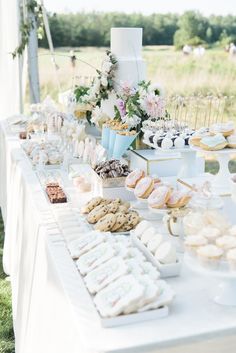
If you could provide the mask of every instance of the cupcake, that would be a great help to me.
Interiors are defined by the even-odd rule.
[[[221,234],[220,230],[214,227],[209,225],[209,226],[204,227],[198,234],[204,237],[211,243],[215,243],[218,237],[219,238]]]
[[[229,250],[233,248],[236,248],[236,236],[226,235],[221,237],[220,236],[217,240],[216,238],[216,245],[220,248],[225,251]]]
[[[208,241],[207,243],[207,239],[200,235],[191,235],[187,237],[184,243],[186,252],[190,254],[191,255],[195,256],[198,249],[200,247],[207,245]]]
[[[197,256],[202,266],[203,266],[209,269],[216,270],[218,267],[221,259],[223,255],[223,250],[215,245],[211,244],[203,246],[202,246],[197,249]]]
[[[231,227],[228,232],[230,234],[228,235],[236,236],[236,225],[235,225]]]
[[[227,252],[226,257],[230,270],[232,271],[236,271],[236,249],[231,249]]]

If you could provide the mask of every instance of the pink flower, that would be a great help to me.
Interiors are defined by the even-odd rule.
[[[118,99],[117,102],[117,106],[119,111],[121,115],[121,117],[124,117],[126,114],[126,110],[125,103],[122,99]]]
[[[161,117],[164,115],[165,111],[165,103],[163,98],[154,94],[155,93],[150,93],[140,100],[140,103],[142,108],[150,117],[154,118]]]
[[[120,94],[123,96],[127,97],[131,96],[135,94],[136,90],[128,81],[125,81],[121,83],[121,90]]]

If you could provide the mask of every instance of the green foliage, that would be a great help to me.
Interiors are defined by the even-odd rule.
[[[236,35],[236,17],[231,15],[225,16],[217,16],[213,15],[207,18],[195,11],[186,11],[183,15],[171,14],[154,14],[147,16],[138,13],[128,14],[116,12],[107,13],[95,12],[87,13],[83,12],[74,14],[49,14],[49,20],[53,41],[55,47],[73,47],[94,46],[101,47],[110,45],[110,27],[142,27],[144,31],[143,36],[143,45],[174,45],[179,49],[194,38],[193,43],[201,43],[205,42],[209,44],[220,42],[220,37],[223,30],[227,31],[227,36],[233,39]],[[43,38],[40,42],[40,46],[48,48],[47,38]]]
[[[81,101],[81,98],[88,94],[89,88],[90,87],[81,86],[77,86],[74,91],[74,93],[76,97],[76,101],[79,102]]]
[[[4,274],[2,266],[3,244],[4,229],[2,219],[0,214],[0,353],[14,353],[14,335],[12,325],[11,297],[10,283],[5,280],[6,275]]]

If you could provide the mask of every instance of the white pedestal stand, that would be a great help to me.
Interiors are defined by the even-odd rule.
[[[216,270],[211,270],[203,267],[198,263],[199,262],[185,253],[184,259],[186,264],[192,271],[202,275],[207,276],[210,278],[219,278],[219,282],[217,284],[215,288],[209,288],[213,294],[210,295],[211,299],[216,303],[221,305],[232,306],[236,306],[236,272],[231,272],[227,269],[221,270],[222,269]],[[224,264],[225,268],[228,265]]]
[[[213,191],[218,194],[225,194],[230,193],[230,182],[231,174],[229,170],[229,166],[230,156],[231,154],[236,153],[236,149],[225,148],[225,149],[217,151],[206,151],[199,148],[193,148],[193,150],[201,152],[205,154],[212,155],[216,156],[216,158],[219,163],[219,169],[218,173],[214,176],[212,183]]]

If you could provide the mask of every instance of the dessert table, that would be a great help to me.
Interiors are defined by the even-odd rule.
[[[235,351],[236,343],[236,307],[219,306],[209,299],[208,289],[214,290],[214,279],[197,275],[183,265],[181,276],[169,279],[168,282],[176,292],[176,296],[170,308],[170,314],[166,318],[112,328],[101,328],[93,303],[86,294],[86,289],[72,260],[63,237],[62,231],[57,224],[53,211],[54,207],[67,207],[63,205],[51,205],[46,199],[40,183],[25,154],[21,149],[19,139],[9,132],[7,121],[1,121],[0,126],[0,141],[1,145],[0,158],[1,181],[0,186],[0,201],[5,227],[4,264],[5,272],[9,274],[11,279],[13,307],[13,318],[16,347],[16,353],[66,353],[94,353],[143,352],[147,353],[163,351],[174,352],[193,352],[198,349],[205,352],[222,352],[222,348],[229,353]],[[235,206],[229,197],[224,197],[224,210],[234,222]],[[67,192],[75,203],[74,190],[68,187]],[[78,204],[83,200],[79,196]]]

